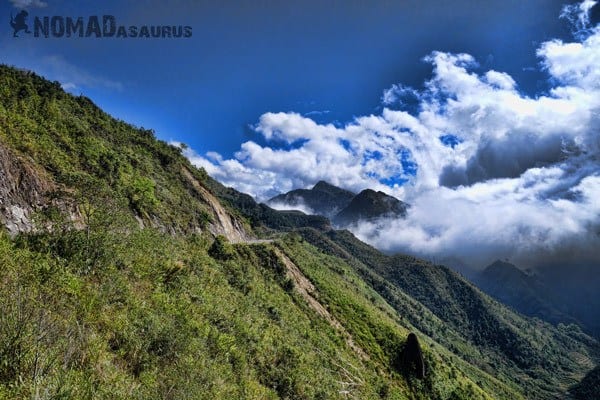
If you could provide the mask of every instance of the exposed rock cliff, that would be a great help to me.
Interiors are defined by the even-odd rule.
[[[184,176],[190,183],[199,195],[201,200],[208,205],[211,211],[212,222],[209,223],[208,228],[213,235],[223,235],[232,243],[244,242],[250,239],[241,222],[225,209],[221,204],[218,199],[214,196],[196,180],[190,172],[185,167],[182,171]]]
[[[42,207],[44,203],[48,201],[47,194],[54,188],[52,182],[37,171],[30,162],[17,156],[0,142],[0,223],[5,226],[12,235],[22,231],[29,231],[33,229],[32,213]]]

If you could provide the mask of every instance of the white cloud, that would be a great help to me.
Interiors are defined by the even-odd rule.
[[[384,90],[383,94],[381,98],[382,104],[386,106],[390,106],[396,103],[400,103],[402,105],[407,98],[418,98],[418,92],[414,89],[410,87],[399,84],[393,84],[389,89]]]
[[[311,186],[320,179],[356,192],[368,187],[384,191],[412,204],[406,219],[386,220],[357,226],[353,229],[361,238],[385,250],[409,252],[413,254],[481,266],[495,258],[511,258],[524,261],[569,251],[600,261],[600,253],[589,250],[599,246],[600,207],[600,85],[600,28],[587,28],[587,34],[570,43],[554,40],[542,44],[537,53],[554,86],[548,94],[530,97],[521,94],[512,76],[499,71],[474,72],[476,63],[471,55],[434,52],[425,59],[433,65],[433,74],[422,92],[409,91],[418,101],[418,111],[414,113],[386,108],[380,114],[360,117],[342,127],[321,124],[295,113],[265,113],[255,127],[271,146],[262,146],[254,142],[243,143],[233,159],[226,160],[217,155],[188,154],[191,160],[225,183],[263,200],[278,193]],[[408,92],[405,86],[395,85],[383,94],[383,105],[395,103]],[[578,21],[587,24],[586,16],[592,2],[586,1],[577,8]],[[442,143],[439,137],[449,134],[455,136],[458,142],[453,148]],[[408,179],[408,184],[389,186],[389,181]],[[274,146],[278,141],[292,146],[281,149]],[[408,161],[418,165],[414,177]]]
[[[305,116],[307,116],[318,115],[316,116],[328,114],[332,111],[328,110],[314,110],[309,112],[308,112],[303,115]]]
[[[76,84],[75,84],[71,82],[66,82],[61,84],[62,89],[66,91],[75,92],[80,89],[79,88]]]
[[[17,8],[23,9],[24,8],[42,8],[47,6],[47,3],[43,1],[39,0],[10,0],[10,1],[16,9]]]
[[[590,18],[589,18],[591,9],[598,3],[594,0],[584,0],[580,3],[570,4],[563,7],[560,17],[566,19],[571,22],[571,23],[574,28],[574,34],[579,37],[587,35],[589,31]]]
[[[600,176],[588,176],[569,190],[570,195],[580,194],[578,201],[567,198],[549,198],[539,197],[548,189],[560,183],[566,173],[559,168],[544,168],[527,171],[520,179],[500,179],[457,189],[441,188],[420,193],[416,203],[409,211],[408,218],[382,221],[377,224],[365,223],[354,228],[355,233],[361,238],[385,250],[392,251],[400,250],[425,257],[434,257],[441,261],[481,267],[498,258],[509,258],[524,263],[551,257],[566,246],[571,247],[581,246],[575,256],[585,256],[599,244],[598,238],[590,227],[598,225],[599,206],[595,196],[600,190]]]
[[[306,214],[310,215],[315,214],[315,211],[313,210],[303,202],[299,201],[293,203],[277,202],[269,202],[268,205],[273,208],[277,210],[291,210],[300,211]]]

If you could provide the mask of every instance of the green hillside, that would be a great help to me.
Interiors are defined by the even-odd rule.
[[[538,320],[524,318],[488,297],[451,270],[406,256],[386,256],[356,239],[349,232],[332,230],[327,219],[295,212],[279,212],[215,181],[181,156],[181,150],[156,139],[152,132],[111,118],[88,99],[67,94],[56,84],[31,73],[0,65],[0,237],[0,398],[139,399],[546,399],[561,398],[598,363],[598,344],[574,326],[553,327]],[[425,378],[420,380],[406,358],[405,343],[409,332],[417,333],[423,355]]]
[[[527,388],[528,397],[541,398],[548,396],[557,390],[557,384],[565,393],[575,382],[573,372],[581,369],[581,361],[586,358],[589,350],[596,348],[595,341],[582,333],[579,327],[574,325],[554,327],[537,319],[528,319],[516,313],[487,296],[455,272],[445,267],[433,265],[410,256],[387,256],[358,240],[349,231],[331,231],[324,237],[312,230],[303,230],[303,235],[311,242],[327,251],[336,253],[350,261],[363,278],[373,286],[408,322],[457,355],[483,371],[492,372],[495,376],[512,385]],[[419,306],[411,305],[415,300]]]

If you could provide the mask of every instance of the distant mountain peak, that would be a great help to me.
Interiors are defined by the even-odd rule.
[[[336,193],[342,195],[349,196],[353,196],[356,194],[348,190],[341,188],[323,180],[320,180],[315,184],[311,190],[332,193]]]
[[[347,207],[339,212],[334,218],[334,222],[339,225],[349,225],[364,220],[373,220],[384,216],[395,217],[402,217],[406,216],[408,205],[400,200],[381,191],[377,191],[370,189],[365,189],[355,196]]]
[[[372,189],[366,189],[357,194],[324,181],[320,180],[310,189],[297,189],[274,197],[267,202],[272,205],[285,204],[292,207],[309,208],[316,214],[328,217],[338,225],[345,226],[355,223],[361,220],[372,220],[384,216],[401,217],[406,216],[407,204],[381,191],[376,191]]]
[[[497,259],[488,266],[487,268],[494,267],[510,267],[517,268],[516,266],[508,261],[508,259],[503,260],[499,259]]]
[[[481,271],[474,279],[476,284],[485,292],[499,301],[512,307],[526,315],[543,319],[554,324],[561,322],[565,323],[578,322],[574,317],[570,316],[564,305],[553,296],[551,288],[546,285],[541,277],[524,271],[506,260],[496,260]]]
[[[300,209],[309,208],[315,214],[331,218],[350,203],[355,194],[347,190],[340,188],[320,179],[311,189],[296,189],[274,197],[267,201],[267,204],[274,206],[282,204],[292,207],[296,206]]]
[[[483,274],[487,275],[496,279],[501,276],[505,279],[511,278],[514,279],[519,279],[523,280],[530,276],[529,274],[507,260],[502,260],[498,259],[486,267],[482,272]]]
[[[497,259],[485,268],[485,270],[499,270],[506,269],[517,270],[521,271],[517,266],[511,263],[507,260],[503,260]]]
[[[337,187],[323,180],[320,180],[313,186],[313,190],[320,190],[332,188],[337,188]]]

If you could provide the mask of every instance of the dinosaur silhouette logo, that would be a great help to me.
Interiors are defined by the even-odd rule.
[[[18,37],[17,34],[18,32],[23,30],[27,33],[31,33],[27,24],[26,20],[29,15],[27,11],[23,10],[13,17],[11,13],[11,19],[10,24],[14,31],[13,37]]]

